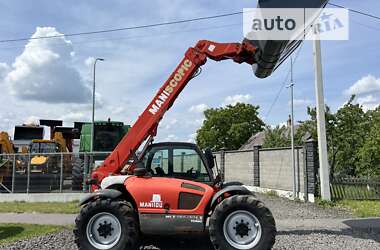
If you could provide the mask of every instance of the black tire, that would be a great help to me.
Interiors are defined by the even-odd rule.
[[[81,210],[75,221],[75,227],[73,231],[75,236],[75,242],[79,250],[95,250],[100,249],[91,244],[88,238],[87,226],[91,219],[93,217],[101,213],[109,213],[116,217],[120,224],[121,228],[121,234],[119,239],[116,244],[108,250],[136,250],[138,247],[139,232],[138,221],[132,205],[128,202],[118,200],[114,201],[102,199],[98,199],[91,202],[84,206]]]
[[[83,182],[84,162],[79,158],[75,158],[74,160],[73,158],[72,169],[72,190],[77,191],[82,191],[83,189]]]
[[[209,230],[210,239],[213,245],[216,250],[235,250],[239,249],[258,250],[264,250],[271,249],[275,242],[276,230],[275,221],[269,209],[265,207],[263,203],[259,201],[252,195],[235,195],[224,200],[219,204],[216,207],[210,219]],[[228,234],[225,234],[225,224],[225,220],[228,226],[228,220],[235,212],[239,213],[239,211],[252,215],[258,220],[260,227],[261,235],[258,241],[255,245],[247,245],[244,247],[234,246],[227,241]],[[236,230],[236,237],[239,237],[238,229],[232,228]],[[251,228],[243,230],[251,230]],[[238,222],[234,221],[237,225]],[[230,237],[229,241],[232,241]],[[257,232],[255,226],[255,231]]]

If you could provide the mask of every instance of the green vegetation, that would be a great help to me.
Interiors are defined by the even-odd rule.
[[[278,193],[276,191],[272,190],[265,192],[265,194],[271,197],[278,197]]]
[[[324,208],[331,208],[336,206],[336,203],[333,201],[329,201],[321,200],[320,198],[316,198],[315,203],[320,206]]]
[[[235,105],[231,105],[221,108],[212,108],[204,111],[205,119],[201,128],[197,132],[196,142],[202,148],[210,148],[213,150],[219,150],[223,148],[227,150],[234,150],[238,149],[254,134],[264,129],[264,123],[258,116],[259,107],[250,104],[238,103]]]
[[[45,225],[20,224],[0,224],[0,245],[8,244],[14,241],[24,239],[56,232],[63,229],[65,228],[61,226]]]
[[[334,114],[330,112],[329,108],[326,109],[326,124],[330,169],[331,176],[341,175],[342,176],[365,177],[376,177],[380,175],[380,147],[378,129],[380,126],[380,106],[374,110],[364,111],[363,107],[358,104],[354,104],[356,96],[352,96],[348,102]],[[301,125],[300,130],[307,131],[311,134],[314,139],[317,139],[316,124],[316,108],[308,108],[308,113],[311,119],[305,122]]]
[[[263,148],[271,148],[286,147],[290,147],[291,145],[291,135],[290,137],[291,129],[284,125],[282,126],[276,126],[274,129],[269,126],[266,127],[265,137],[263,145],[262,144]],[[304,134],[299,133],[304,131],[297,130],[295,136],[295,145],[303,145],[302,138]]]
[[[352,96],[348,102],[335,113],[332,113],[329,107],[326,107],[325,117],[326,119],[326,127],[330,172],[331,176],[345,176],[358,177],[375,178],[380,176],[380,106],[373,110],[366,111],[363,107],[355,102],[356,97]],[[266,137],[264,143],[264,147],[279,147],[290,146],[290,141],[289,130],[285,127],[277,127],[273,129],[268,128]],[[295,140],[296,144],[302,144],[301,137],[309,133],[313,139],[317,141],[316,108],[308,107],[307,112],[310,118],[302,123],[297,130],[295,136]]]
[[[54,213],[71,214],[75,214],[79,212],[78,202],[61,203],[59,202],[39,202],[35,203],[17,202],[0,202],[0,213],[12,212],[17,213],[33,213],[31,212],[40,213]]]
[[[369,217],[380,217],[380,200],[348,200],[330,201],[325,201],[318,199],[317,198],[316,203],[316,204],[324,208],[338,208],[346,210],[358,217],[364,218]]]
[[[355,216],[364,218],[365,217],[380,217],[380,200],[375,201],[371,201],[365,200],[364,201],[358,200],[344,200],[336,202],[337,206],[349,209]]]

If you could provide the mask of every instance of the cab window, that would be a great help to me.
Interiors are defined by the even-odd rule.
[[[169,173],[169,150],[167,149],[157,149],[150,151],[144,158],[144,163],[147,168],[148,171],[154,176],[167,176]]]
[[[206,182],[210,181],[210,178],[202,160],[199,155],[194,149],[182,148],[173,148],[173,176],[177,178],[185,179],[194,180],[202,182]]]

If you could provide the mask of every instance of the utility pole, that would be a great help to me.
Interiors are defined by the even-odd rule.
[[[316,97],[317,125],[318,139],[319,161],[320,184],[321,194],[321,199],[327,201],[331,201],[330,185],[329,174],[329,168],[327,146],[326,134],[325,119],[325,105],[324,100],[323,77],[322,71],[321,48],[321,43],[317,36],[313,42],[313,53],[315,69],[315,85]]]
[[[294,86],[293,67],[293,59],[291,56],[291,72],[290,76],[291,76],[289,88],[290,88],[290,92],[291,120],[290,124],[291,126],[291,156],[293,171],[293,197],[294,199],[298,198],[297,187],[297,174],[296,170],[295,157],[294,128]]]
[[[95,134],[94,132],[95,120],[95,89],[96,83],[95,85],[96,79],[96,65],[97,61],[104,61],[104,59],[102,58],[96,58],[94,62],[93,69],[93,85],[92,102],[92,118],[91,135],[91,153],[93,153],[94,145],[94,138]]]

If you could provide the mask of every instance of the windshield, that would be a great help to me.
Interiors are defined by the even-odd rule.
[[[104,152],[113,151],[121,139],[123,135],[123,128],[120,126],[96,126],[95,129],[95,136],[94,149],[95,151]]]
[[[32,143],[30,150],[31,153],[55,153],[57,148],[56,144],[55,143],[45,142],[39,142],[37,143]]]

